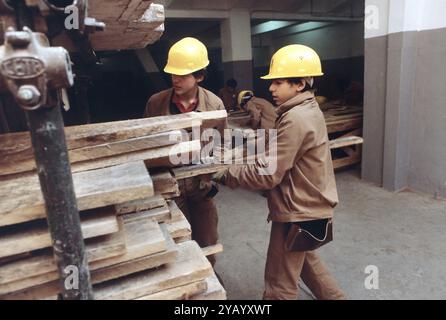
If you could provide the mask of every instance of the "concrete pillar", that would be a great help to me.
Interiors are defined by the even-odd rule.
[[[383,181],[383,165],[385,114],[386,101],[387,69],[388,15],[388,0],[366,0],[364,57],[365,59],[364,82],[364,115],[363,132],[364,142],[362,156],[362,179],[376,184],[382,187]]]
[[[221,34],[222,56],[224,76],[225,81],[230,78],[233,78],[237,80],[239,89],[253,89],[253,80],[251,35],[250,13],[246,10],[231,10],[228,18],[221,21]]]
[[[410,30],[409,24],[417,20],[419,2],[411,0],[366,0],[366,7],[365,35],[365,83],[364,124],[363,179],[376,183],[391,191],[402,189],[408,185],[408,181],[410,157],[409,143],[410,129],[410,116],[412,108],[416,69],[416,31],[400,32],[404,30]],[[375,14],[376,24],[370,21],[371,17],[366,14]]]
[[[383,187],[392,191],[403,189],[408,186],[408,182],[410,158],[410,135],[411,117],[414,99],[417,55],[417,36],[416,25],[413,29],[409,26],[413,21],[417,21],[421,2],[412,0],[398,0],[389,2],[389,30],[387,56],[387,82],[385,128],[385,138],[383,160]]]

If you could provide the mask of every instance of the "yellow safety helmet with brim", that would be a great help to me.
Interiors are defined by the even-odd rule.
[[[297,44],[293,44],[284,47],[278,50],[272,57],[270,67],[269,74],[260,78],[265,79],[296,78],[323,76],[321,62],[319,56],[313,49],[307,46]]]
[[[248,95],[251,97],[255,94],[253,94],[253,91],[249,90],[244,90],[242,91],[238,94],[237,102],[239,106],[240,105],[241,105],[243,98]]]
[[[209,65],[208,53],[205,45],[197,39],[190,37],[186,37],[175,43],[170,49],[168,55],[168,60],[164,70],[167,73],[180,76],[190,74],[205,68],[205,67]]]

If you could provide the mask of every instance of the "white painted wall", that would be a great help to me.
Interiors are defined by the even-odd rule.
[[[390,34],[408,31],[419,31],[446,28],[446,21],[445,17],[446,7],[446,0],[366,0],[365,33],[365,38],[370,38],[382,36]]]

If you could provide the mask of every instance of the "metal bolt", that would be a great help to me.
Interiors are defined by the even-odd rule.
[[[35,86],[31,85],[25,85],[20,87],[17,93],[17,99],[21,105],[25,106],[26,107],[31,107],[35,106],[39,103],[41,95],[37,88]]]
[[[25,89],[27,88],[19,90],[18,94],[18,98],[22,100],[23,101],[32,101],[33,97],[34,97],[33,92],[29,89]]]

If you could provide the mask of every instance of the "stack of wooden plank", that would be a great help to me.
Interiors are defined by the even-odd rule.
[[[226,118],[226,110],[191,113],[178,115],[158,117],[67,127],[65,132],[71,165],[74,173],[144,160],[148,167],[170,167],[183,165],[188,163],[174,164],[170,161],[170,156],[175,154],[188,155],[185,159],[193,160],[192,155],[199,152],[201,148],[199,139],[191,141],[179,130],[189,130],[193,127],[212,128],[224,125]],[[13,177],[20,173],[27,173],[35,171],[36,166],[28,131],[0,135],[0,180]]]
[[[363,140],[362,135],[363,113],[363,108],[359,106],[348,106],[330,103],[323,105],[324,114],[327,126],[327,130],[330,138],[334,168],[337,169],[356,164],[361,163],[362,148]]]
[[[225,111],[135,120],[65,128],[70,158],[73,168],[73,178],[89,266],[96,299],[167,299],[225,297],[224,289],[216,284],[214,272],[203,252],[192,239],[189,222],[171,199],[179,195],[178,182],[169,169],[158,169],[169,165],[170,152],[189,153],[200,148],[199,140],[194,144],[184,140],[184,134],[178,131],[192,126],[213,127],[226,120]],[[0,299],[53,299],[59,292],[57,267],[53,259],[51,238],[47,226],[44,203],[35,169],[28,132],[0,136],[0,151],[2,155],[0,166]],[[206,249],[207,254],[218,253],[221,247]]]
[[[91,41],[92,47],[95,51],[133,49],[141,49],[159,40],[164,31],[165,14],[163,5],[157,4],[150,0],[90,0],[88,3],[88,16],[106,24],[105,30],[92,33],[89,37]],[[52,45],[65,47],[68,51],[76,51],[76,46],[67,34],[63,32],[52,38]],[[3,38],[3,34],[7,27],[12,26],[16,27],[14,15],[0,15],[0,38]],[[34,18],[36,32],[48,33],[48,26],[45,22],[44,17],[35,14]],[[25,0],[29,5],[42,6],[41,1],[31,0]],[[77,19],[72,10],[69,10],[66,15],[71,14],[73,20]]]
[[[90,0],[88,10],[89,16],[106,24],[105,30],[91,34],[90,38],[93,49],[97,51],[106,50],[138,49],[145,48],[146,46],[155,42],[161,37],[164,31],[164,19],[165,21],[164,7],[149,0]],[[59,46],[63,46],[72,52],[75,47],[69,38],[63,33],[53,39],[53,45]]]

